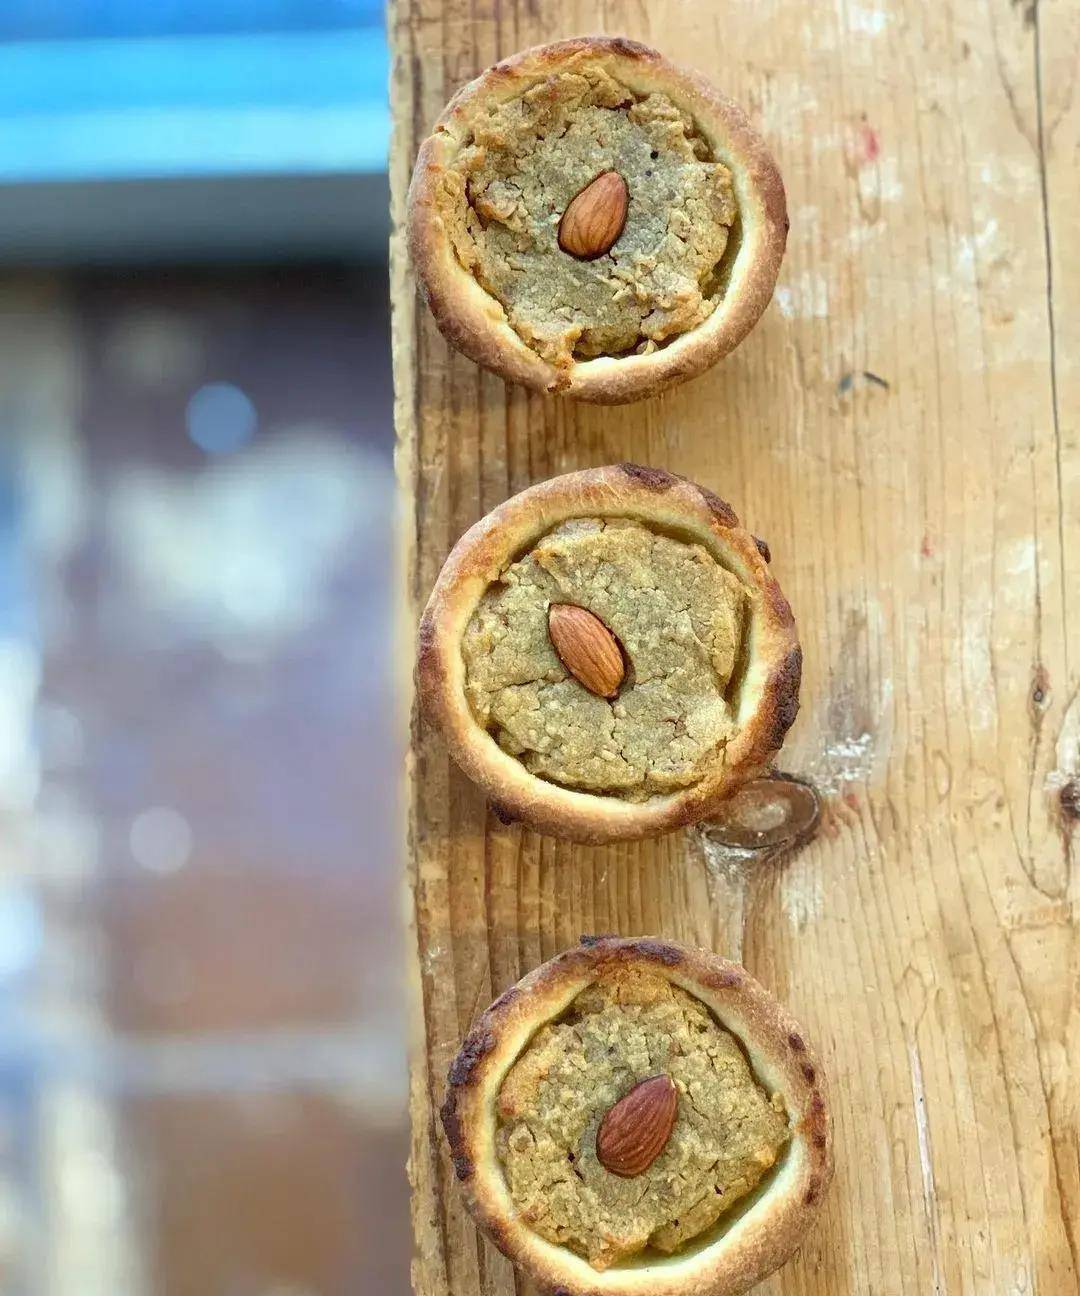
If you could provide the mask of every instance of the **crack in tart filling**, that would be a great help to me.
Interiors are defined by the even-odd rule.
[[[673,66],[653,50],[622,39],[579,38],[529,50],[489,69],[455,96],[420,150],[409,199],[409,238],[414,264],[437,321],[449,340],[477,361],[534,388],[612,402],[638,398],[695,374],[735,347],[768,304],[782,257],[787,226],[783,187],[772,159],[740,110],[700,78]]]
[[[831,1138],[822,1077],[801,1030],[743,968],[710,954],[654,939],[590,938],[531,973],[480,1016],[452,1067],[443,1118],[468,1207],[501,1248],[548,1291],[692,1296],[741,1292],[776,1268],[793,1250],[816,1212],[832,1174]]]
[[[457,761],[488,792],[498,813],[560,836],[596,841],[643,835],[707,817],[723,799],[766,767],[795,715],[801,658],[789,607],[767,569],[767,548],[742,529],[730,508],[709,491],[660,470],[618,465],[554,478],[517,495],[476,524],[454,547],[432,592],[419,634],[418,685],[424,712],[440,726]]]

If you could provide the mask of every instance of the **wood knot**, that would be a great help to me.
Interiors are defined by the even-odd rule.
[[[791,776],[775,774],[748,782],[720,806],[718,811],[700,827],[710,842],[737,850],[772,854],[790,850],[810,840],[816,831],[820,817],[820,803],[817,792],[809,783]]]
[[[1039,718],[1049,705],[1050,687],[1049,675],[1045,667],[1041,663],[1036,665],[1033,675],[1031,689],[1029,697],[1033,718]]]

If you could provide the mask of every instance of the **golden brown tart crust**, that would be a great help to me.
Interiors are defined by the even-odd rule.
[[[770,153],[741,110],[696,73],[674,66],[654,50],[623,38],[579,37],[529,49],[491,67],[456,93],[419,150],[408,199],[408,242],[419,283],[441,331],[451,343],[476,362],[532,389],[603,403],[620,403],[647,397],[698,374],[732,350],[744,338],[769,304],[783,255],[788,225],[783,183]],[[562,367],[545,361],[510,325],[504,308],[460,261],[440,208],[445,198],[447,177],[478,122],[491,106],[518,98],[551,75],[590,68],[601,69],[637,96],[662,95],[690,117],[715,159],[730,170],[737,210],[737,252],[732,258],[723,293],[709,317],[648,354],[604,355]]]
[[[707,951],[682,947],[658,938],[591,938],[542,965],[504,993],[475,1023],[450,1069],[442,1118],[464,1199],[475,1220],[510,1259],[530,1275],[544,1292],[566,1296],[732,1296],[746,1291],[789,1259],[817,1214],[833,1174],[831,1123],[823,1073],[801,1027],[745,969]],[[702,1241],[667,1257],[646,1252],[629,1263],[597,1273],[581,1255],[541,1238],[517,1214],[497,1155],[497,1101],[504,1078],[538,1029],[562,1015],[580,994],[600,978],[634,968],[660,974],[705,1005],[720,1024],[740,1041],[756,1076],[769,1091],[780,1094],[790,1122],[790,1142],[751,1205]]]
[[[709,490],[663,470],[623,464],[571,473],[536,485],[509,499],[475,524],[456,544],[438,577],[421,622],[418,639],[417,683],[423,714],[441,729],[452,755],[467,775],[487,792],[494,809],[506,821],[519,820],[543,832],[575,840],[596,842],[644,837],[707,818],[725,798],[766,769],[796,715],[802,660],[790,607],[767,567],[765,546],[740,526],[733,509]],[[484,594],[512,562],[560,524],[575,518],[624,518],[700,546],[738,578],[745,590],[747,607],[740,678],[732,703],[736,729],[722,752],[691,785],[636,801],[564,787],[531,773],[520,760],[503,749],[478,722],[468,701],[462,644],[469,623]]]

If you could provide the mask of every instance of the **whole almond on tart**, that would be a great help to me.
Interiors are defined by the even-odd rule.
[[[625,676],[625,663],[617,639],[601,620],[585,608],[569,604],[552,604],[549,609],[548,626],[551,642],[563,665],[586,689],[598,696],[610,699],[616,696]]]
[[[642,1080],[608,1110],[599,1127],[596,1140],[597,1159],[604,1168],[615,1175],[628,1178],[643,1174],[663,1151],[673,1130],[678,1108],[678,1091],[670,1076],[662,1074]]]
[[[608,170],[598,175],[573,198],[565,210],[559,225],[558,242],[562,250],[581,260],[594,260],[608,252],[617,241],[624,229],[628,210],[629,192],[626,180],[616,170]]]

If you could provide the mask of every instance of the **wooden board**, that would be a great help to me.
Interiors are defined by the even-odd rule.
[[[398,0],[393,12],[394,329],[400,476],[407,502],[407,619],[410,631],[449,546],[478,515],[536,479],[622,458],[669,467],[716,489],[772,547],[775,571],[796,609],[806,656],[802,709],[781,764],[813,781],[827,800],[821,837],[784,866],[716,867],[695,830],[629,846],[577,848],[494,822],[428,729],[413,726],[409,851],[423,1035],[412,1083],[415,1285],[421,1296],[499,1296],[529,1290],[463,1214],[435,1115],[448,1064],[475,1012],[528,969],[591,930],[662,934],[738,957],[804,1020],[832,1070],[839,1166],[824,1222],[793,1263],[758,1290],[773,1294],[981,1293],[1052,1296],[1080,1291],[1080,829],[1080,204],[1079,2],[1075,1],[733,0],[570,0]],[[447,348],[414,295],[399,232],[414,149],[453,89],[497,58],[535,42],[585,31],[628,34],[704,71],[747,107],[772,144],[788,184],[792,232],[775,302],[742,349],[710,374],[656,401],[608,411],[510,390]]]

